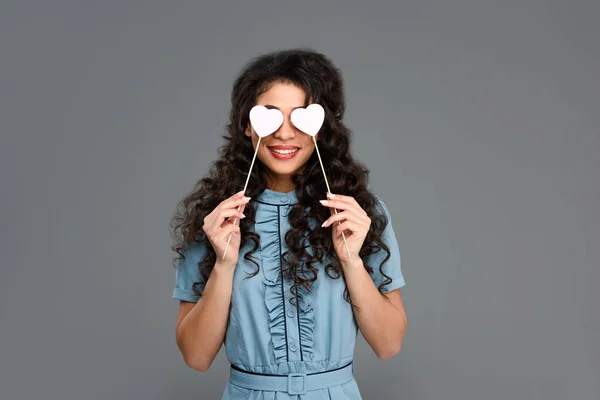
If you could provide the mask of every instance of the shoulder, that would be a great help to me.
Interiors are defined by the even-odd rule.
[[[185,249],[182,251],[183,257],[178,259],[175,280],[175,284],[172,297],[178,299],[193,302],[199,301],[199,294],[203,291],[205,283],[201,276],[199,264],[206,254],[207,250],[204,242],[193,242],[187,244]],[[198,293],[193,289],[197,282],[201,284],[198,288]]]

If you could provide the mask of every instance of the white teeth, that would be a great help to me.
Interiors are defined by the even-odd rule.
[[[272,148],[271,151],[281,154],[289,154],[294,153],[298,151],[298,148],[291,150],[281,150]]]

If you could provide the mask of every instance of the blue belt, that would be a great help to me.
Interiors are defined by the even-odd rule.
[[[344,366],[333,370],[311,373],[307,373],[293,372],[286,375],[273,375],[256,373],[242,370],[238,367],[231,365],[229,381],[235,385],[249,389],[265,391],[287,392],[289,394],[306,394],[307,391],[316,390],[343,384],[353,379],[353,366],[351,362]]]

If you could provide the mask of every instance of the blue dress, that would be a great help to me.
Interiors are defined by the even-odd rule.
[[[257,374],[284,375],[295,372],[312,373],[337,369],[352,363],[358,328],[351,306],[343,297],[345,286],[343,279],[331,279],[324,271],[325,262],[313,265],[320,270],[311,292],[300,290],[302,299],[296,307],[289,302],[291,282],[282,279],[280,257],[286,251],[285,234],[290,228],[288,216],[293,204],[299,202],[294,191],[284,193],[266,189],[258,197],[251,200],[257,206],[256,221],[253,230],[260,234],[260,250],[252,254],[260,266],[260,272],[254,277],[245,279],[247,275],[256,272],[256,266],[242,256],[253,247],[253,241],[248,241],[240,252],[239,260],[234,273],[230,313],[224,344],[229,362],[237,368]],[[352,375],[346,383],[309,391],[304,394],[290,394],[285,391],[260,390],[243,387],[227,382],[222,399],[299,400],[362,399],[356,381]],[[197,264],[203,256],[205,250],[202,243],[193,243],[186,252],[186,260],[177,266],[175,284],[172,297],[181,300],[197,302],[198,298],[192,290],[192,284],[200,279]],[[378,197],[379,203],[387,215],[389,222],[381,238],[390,248],[390,258],[383,266],[384,271],[393,281],[384,287],[386,292],[405,286],[405,282],[401,271],[400,254],[387,205]],[[382,250],[369,256],[368,263],[374,270],[372,278],[377,286],[384,278],[379,271],[379,264],[388,253]],[[324,221],[310,221],[311,226],[319,225]]]

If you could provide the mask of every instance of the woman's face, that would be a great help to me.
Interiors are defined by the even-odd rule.
[[[315,147],[312,137],[296,128],[291,122],[290,115],[294,109],[304,107],[305,95],[304,90],[295,85],[288,83],[273,83],[269,89],[257,98],[257,105],[262,105],[269,109],[275,108],[280,110],[284,118],[283,123],[277,131],[261,139],[257,154],[261,162],[266,166],[271,188],[278,188],[283,191],[294,189],[290,176],[302,171],[305,164],[314,151]],[[259,137],[249,126],[244,134],[252,139],[253,147],[256,151]]]

